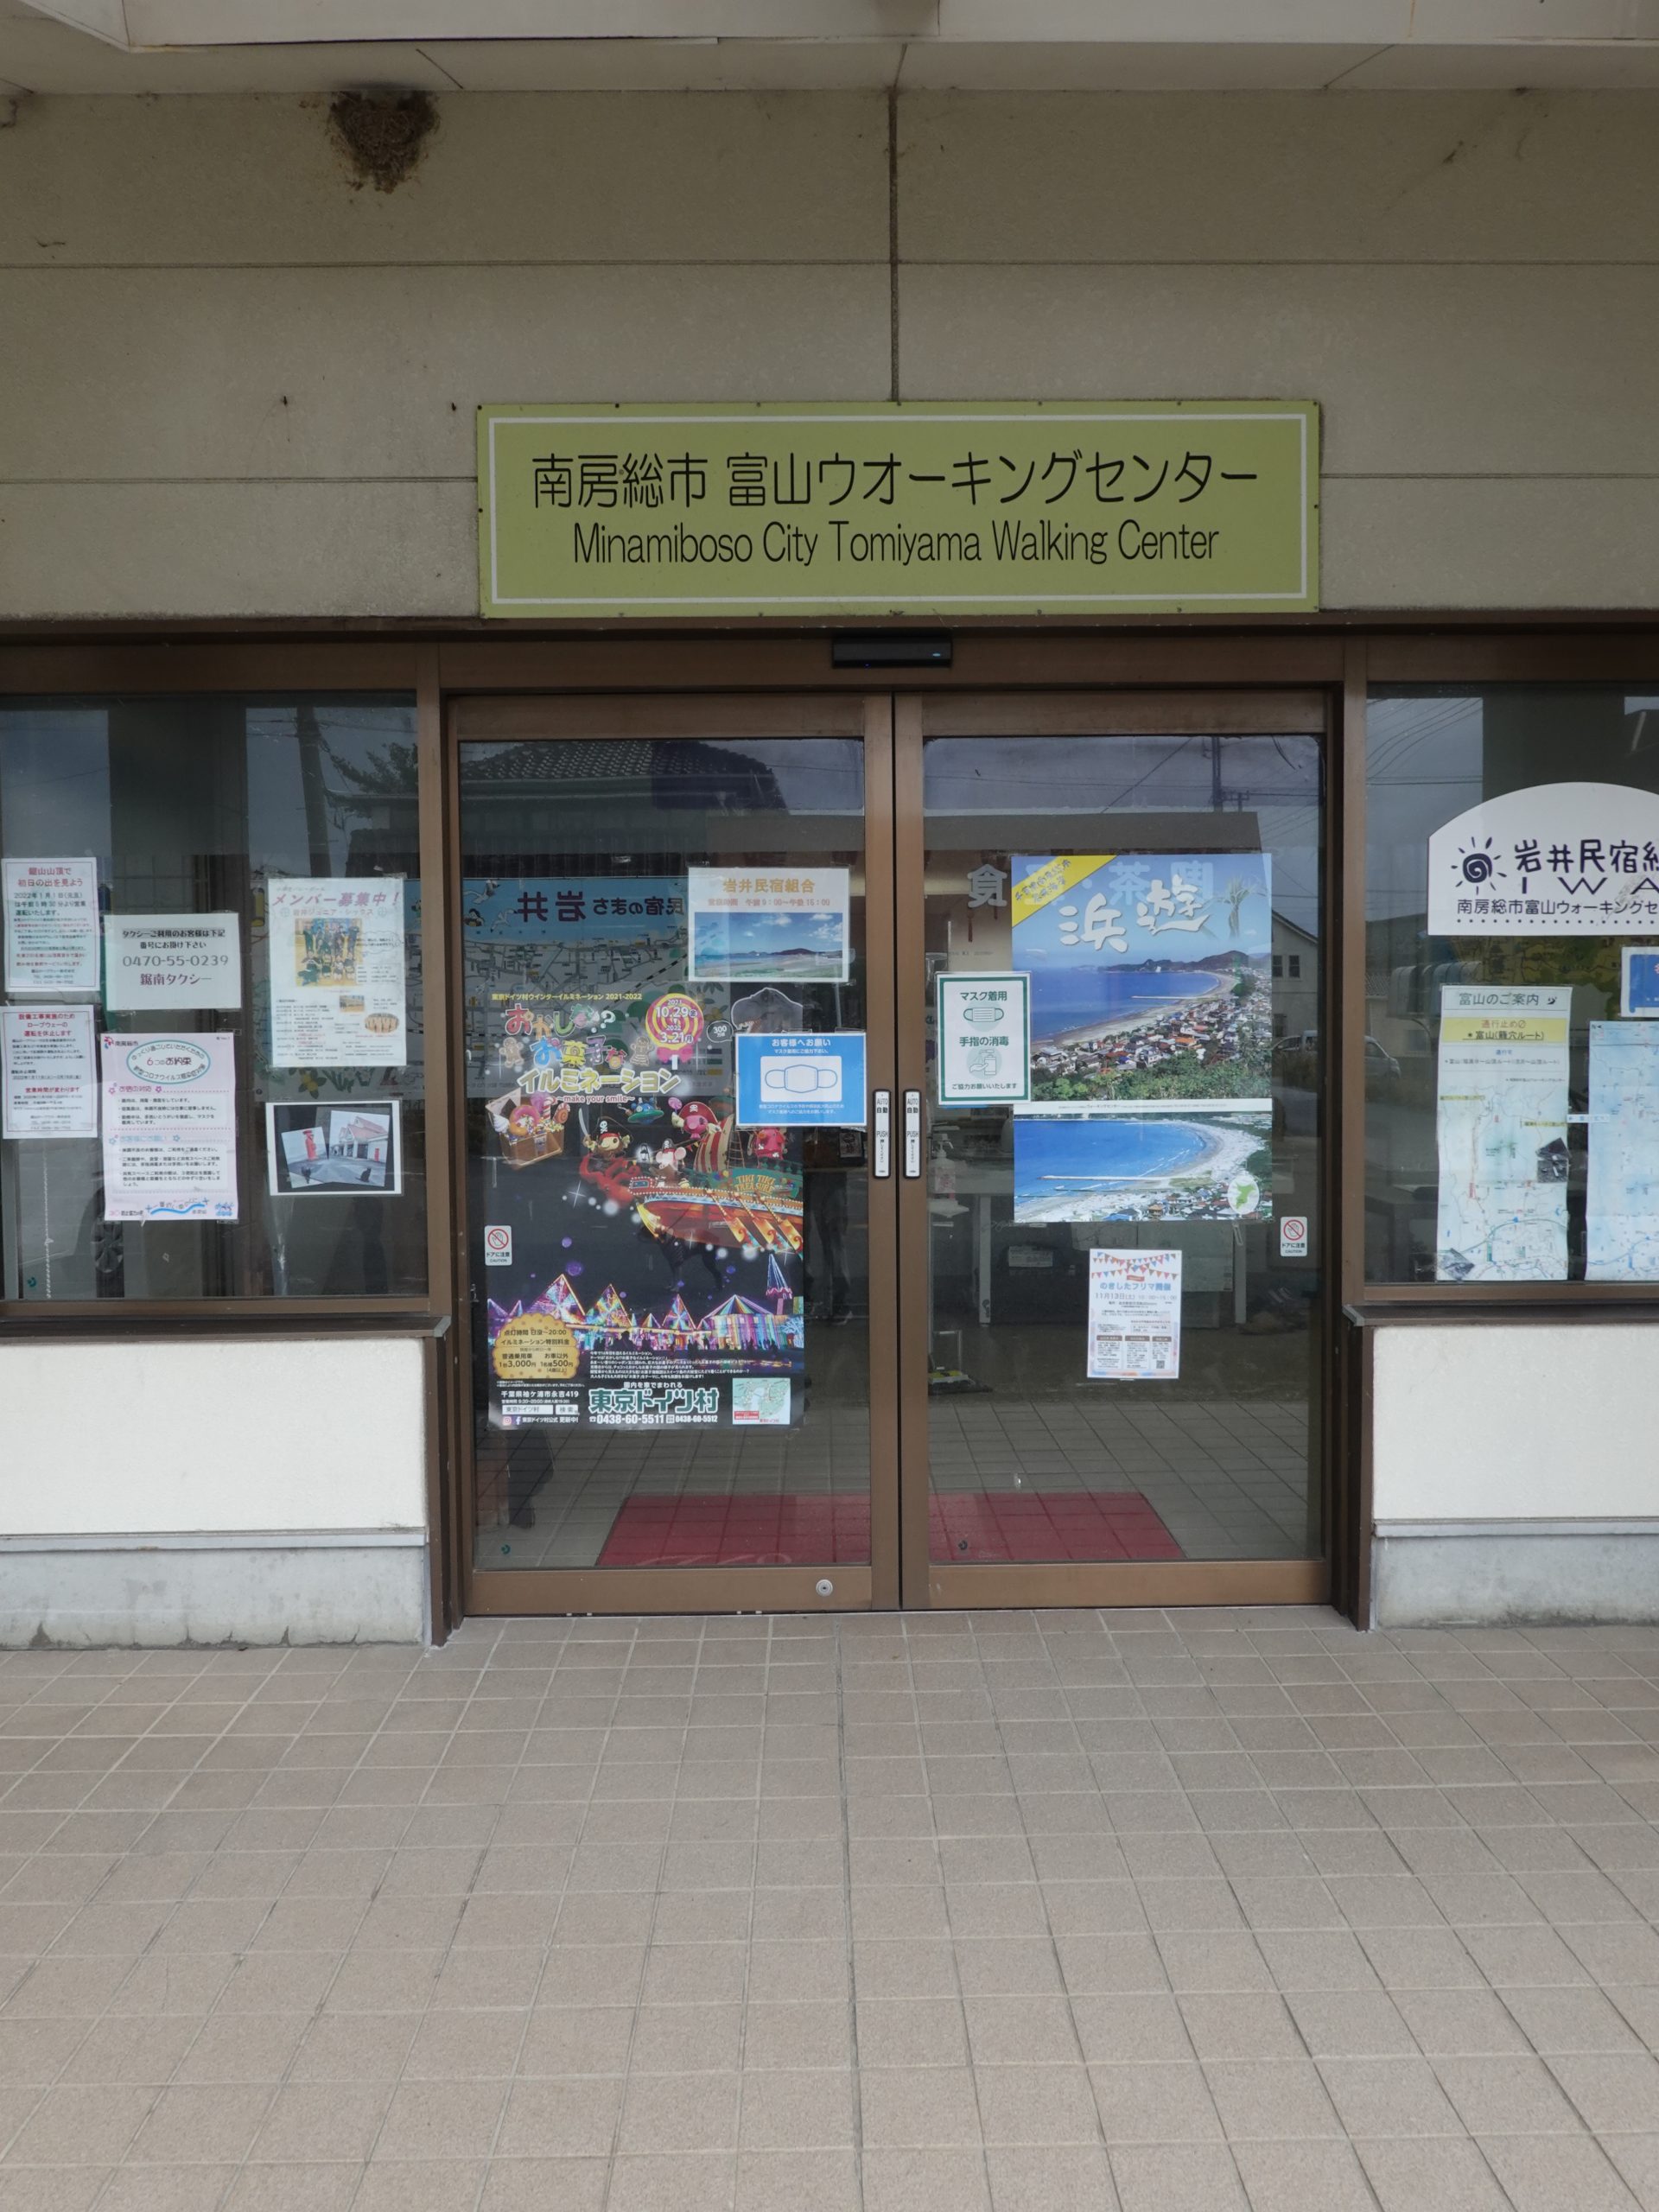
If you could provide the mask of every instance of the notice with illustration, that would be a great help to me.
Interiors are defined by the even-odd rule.
[[[101,1039],[105,1219],[111,1222],[163,1220],[235,1221],[238,1216],[235,1103],[234,1037],[227,1033],[105,1034]]]
[[[404,880],[397,875],[366,879],[270,878],[267,887],[271,1038],[270,1065],[283,1067],[402,1067],[407,1058]]]
[[[1271,1212],[1271,881],[1268,855],[1256,852],[1013,856],[1014,965],[1030,976],[1030,1101],[1015,1110],[1015,1223],[1265,1217]]]
[[[1182,1251],[1096,1247],[1090,1253],[1087,1376],[1090,1380],[1175,1379],[1179,1371]]]
[[[1442,1281],[1559,1281],[1567,1276],[1567,1137],[1570,988],[1448,985],[1442,988],[1437,1101],[1439,1168],[1436,1275]]]

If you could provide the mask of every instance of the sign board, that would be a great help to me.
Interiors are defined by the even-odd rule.
[[[739,1128],[864,1127],[866,1120],[866,1039],[863,1033],[807,1033],[787,1034],[741,1033],[735,1038],[736,1123]]]
[[[938,1100],[941,1104],[1024,1103],[1030,1091],[1029,977],[1022,973],[994,974],[965,971],[940,973],[936,978]]]
[[[1479,803],[1444,825],[1429,838],[1427,931],[1433,936],[1659,935],[1659,794],[1613,784],[1576,782],[1522,788]]]
[[[478,414],[480,604],[486,617],[811,614],[842,617],[1313,610],[1318,605],[1319,408],[1309,402],[1138,401],[1131,403],[891,403],[709,406],[490,405]]]
[[[103,923],[105,958],[105,1007],[108,1012],[202,1007],[216,1010],[239,1009],[242,1002],[239,925],[235,912],[204,914],[105,915]]]

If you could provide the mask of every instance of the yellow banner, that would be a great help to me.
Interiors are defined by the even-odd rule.
[[[1011,915],[1014,925],[1027,920],[1098,868],[1108,865],[1116,855],[1098,855],[1055,857],[1014,885],[1012,894]]]
[[[926,403],[756,406],[485,406],[478,418],[480,603],[486,617],[802,614],[833,617],[1312,610],[1319,605],[1319,409],[1310,402],[1138,402],[1135,403]]]
[[[1441,1027],[1441,1042],[1566,1046],[1569,1039],[1568,1016],[1520,1010],[1488,1013],[1471,1013],[1445,1016]]]

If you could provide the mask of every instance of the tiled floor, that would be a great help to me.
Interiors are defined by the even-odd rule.
[[[1325,1612],[473,1623],[443,1649],[0,1656],[0,2212],[1586,2212],[1659,2203],[1659,1630],[1357,1636]]]

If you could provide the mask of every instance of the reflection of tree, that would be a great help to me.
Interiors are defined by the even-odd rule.
[[[1486,984],[1546,987],[1590,986],[1604,994],[1611,1006],[1617,1007],[1620,993],[1620,946],[1628,940],[1610,937],[1497,937],[1453,941],[1456,957],[1474,969],[1470,978]]]
[[[1250,898],[1262,895],[1259,887],[1244,879],[1236,877],[1229,880],[1224,889],[1224,897],[1226,904],[1229,935],[1236,938],[1241,932],[1243,907]]]

